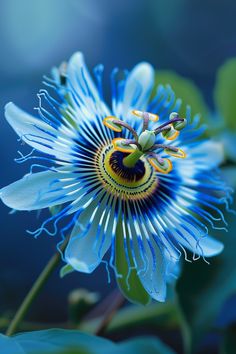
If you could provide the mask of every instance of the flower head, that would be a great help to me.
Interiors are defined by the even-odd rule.
[[[34,210],[51,207],[59,206],[54,214],[44,221],[41,227],[33,233],[36,237],[43,231],[55,236],[59,229],[63,239],[70,231],[70,238],[63,259],[76,270],[90,274],[101,262],[106,262],[103,257],[110,248],[109,264],[115,271],[117,277],[122,276],[116,268],[117,234],[122,235],[124,255],[124,262],[131,268],[135,270],[145,290],[156,300],[164,301],[166,296],[166,283],[178,275],[179,261],[182,254],[187,258],[186,248],[193,253],[193,258],[215,256],[223,250],[223,244],[209,236],[207,226],[218,227],[217,223],[225,219],[218,205],[225,204],[227,208],[230,200],[230,191],[217,175],[216,168],[221,158],[221,152],[216,144],[199,138],[204,130],[199,124],[199,116],[191,117],[191,109],[186,107],[186,117],[179,117],[178,112],[182,101],[176,98],[171,88],[162,86],[154,87],[154,70],[148,63],[140,63],[130,72],[123,72],[123,77],[116,68],[111,74],[112,90],[112,109],[107,105],[103,97],[102,80],[103,66],[98,66],[94,69],[95,83],[86,67],[81,53],[75,53],[67,63],[53,70],[53,77],[44,81],[55,93],[54,97],[45,90],[39,92],[38,118],[28,114],[11,103],[7,104],[5,116],[7,120],[23,141],[33,148],[32,153],[19,157],[18,162],[38,158],[40,162],[32,165],[30,172],[20,180],[0,190],[0,197],[5,204],[16,210]],[[44,171],[34,172],[36,167],[41,167]]]

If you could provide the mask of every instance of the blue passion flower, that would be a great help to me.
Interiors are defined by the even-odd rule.
[[[103,65],[95,66],[93,79],[86,66],[81,53],[75,53],[68,62],[52,70],[52,78],[45,78],[45,83],[55,95],[45,90],[38,92],[39,104],[37,117],[28,114],[12,103],[6,105],[5,117],[22,141],[33,148],[32,152],[19,158],[18,162],[39,159],[31,167],[30,172],[21,179],[0,190],[0,197],[7,206],[16,210],[35,210],[56,207],[53,214],[33,233],[36,237],[43,231],[55,236],[60,231],[62,239],[70,232],[70,238],[63,257],[66,263],[77,271],[91,273],[102,261],[114,269],[116,277],[122,277],[116,266],[116,242],[118,229],[122,237],[125,263],[135,271],[144,289],[156,300],[164,301],[166,297],[166,284],[178,275],[179,261],[182,254],[188,260],[186,250],[192,251],[193,259],[215,256],[222,251],[223,245],[208,234],[208,227],[221,228],[220,222],[226,223],[219,205],[225,204],[227,210],[231,192],[220,179],[216,169],[222,157],[222,152],[218,144],[200,138],[205,128],[201,126],[198,115],[191,117],[191,109],[186,106],[186,117],[180,117],[178,113],[181,103],[169,86],[154,86],[154,69],[146,62],[140,63],[129,72],[116,69],[111,73],[112,101],[111,107],[105,102],[102,83]],[[103,258],[109,249],[109,257]],[[44,170],[35,172],[37,167]]]

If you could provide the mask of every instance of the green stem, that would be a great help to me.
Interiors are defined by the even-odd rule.
[[[115,290],[112,294],[112,300],[111,302],[110,296],[105,300],[109,300],[109,303],[101,321],[96,329],[95,333],[97,336],[101,336],[105,334],[104,333],[112,320],[119,309],[124,303],[125,302],[125,298],[124,297],[119,290]]]
[[[55,269],[59,264],[61,260],[61,255],[58,251],[49,261],[41,273],[38,277],[30,290],[23,301],[10,324],[6,332],[6,335],[10,336],[14,334],[22,321],[25,317],[30,307],[51,275]],[[67,240],[62,244],[61,249],[62,253],[64,251],[67,244]]]
[[[137,148],[136,149],[136,150],[128,155],[128,156],[123,159],[123,163],[126,167],[130,168],[134,167],[137,162],[143,154],[143,152]]]

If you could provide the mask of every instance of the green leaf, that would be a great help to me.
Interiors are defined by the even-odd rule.
[[[219,112],[225,120],[226,127],[229,129],[236,130],[236,121],[235,117],[236,107],[236,79],[235,81],[236,73],[236,57],[227,61],[218,71],[216,79],[216,83],[214,92],[214,96],[215,104]]]
[[[181,98],[182,102],[182,105],[180,110],[180,114],[184,117],[186,113],[186,105],[190,105],[192,110],[192,114],[196,114],[200,113],[203,118],[206,118],[208,114],[208,108],[200,91],[196,85],[189,79],[183,77],[174,72],[162,70],[158,71],[157,69],[156,74],[156,85],[161,84],[165,85],[169,84],[176,94],[176,98]]]
[[[106,330],[106,333],[110,334],[111,333],[133,329],[138,328],[151,328],[152,330],[161,329],[161,330],[166,329],[175,328],[179,325],[178,312],[176,306],[174,302],[164,302],[166,303],[153,302],[147,306],[131,305],[125,307],[117,312],[116,316],[113,317]],[[97,327],[101,320],[101,318],[86,320],[79,325],[79,329],[88,333],[94,333]]]
[[[49,330],[37,331],[24,333],[9,337],[2,335],[0,337],[0,348],[2,353],[7,354],[48,354],[46,353],[55,354],[63,353],[68,354],[98,354],[111,351],[114,346],[113,342],[97,337],[79,332],[80,331],[72,330],[51,329]]]
[[[72,273],[74,270],[74,269],[71,265],[67,264],[61,268],[60,271],[60,277],[62,278],[68,274]]]
[[[128,300],[134,303],[138,304],[147,305],[151,299],[149,295],[143,287],[135,269],[132,269],[128,278],[129,269],[125,253],[124,244],[124,238],[121,223],[119,221],[116,234],[116,268],[118,273],[121,277],[117,277],[117,282],[119,287],[121,291]],[[129,256],[131,267],[133,264],[132,257]],[[127,279],[129,280],[127,284]]]
[[[155,337],[141,337],[116,344],[106,339],[90,335],[74,330],[69,330],[51,329],[49,330],[39,331],[24,333],[11,337],[0,335],[0,345],[1,353],[8,354],[70,354],[102,354],[106,353],[119,354],[141,354],[145,353],[152,354],[174,354],[174,352]]]
[[[229,131],[224,128],[222,129],[220,134],[219,132],[217,138],[221,141],[224,147],[224,152],[228,160],[233,162],[236,163],[236,131]]]
[[[236,352],[236,324],[235,324],[233,325],[232,325],[228,328],[227,329],[223,337],[223,341],[221,347],[220,354],[235,354]]]
[[[180,312],[182,319],[182,326],[186,349],[186,353],[193,353],[199,345],[204,335],[212,326],[225,300],[236,291],[236,259],[235,255],[236,243],[235,231],[236,227],[236,217],[231,213],[227,219],[229,223],[229,233],[227,234],[222,231],[213,230],[212,235],[223,240],[225,247],[222,254],[209,260],[210,266],[201,260],[191,263],[185,262],[182,274],[177,284],[177,290],[179,301]],[[236,204],[233,208],[236,209]]]

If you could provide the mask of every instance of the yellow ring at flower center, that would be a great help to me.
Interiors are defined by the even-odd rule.
[[[110,193],[121,196],[122,198],[141,199],[148,197],[150,194],[154,193],[158,185],[158,179],[155,172],[152,168],[148,161],[143,157],[141,158],[144,169],[143,174],[139,175],[134,172],[133,176],[129,177],[125,176],[125,171],[123,171],[121,166],[120,170],[115,171],[111,163],[113,154],[118,152],[114,150],[112,145],[108,146],[105,146],[98,151],[96,157],[96,170],[99,178],[103,185]]]

